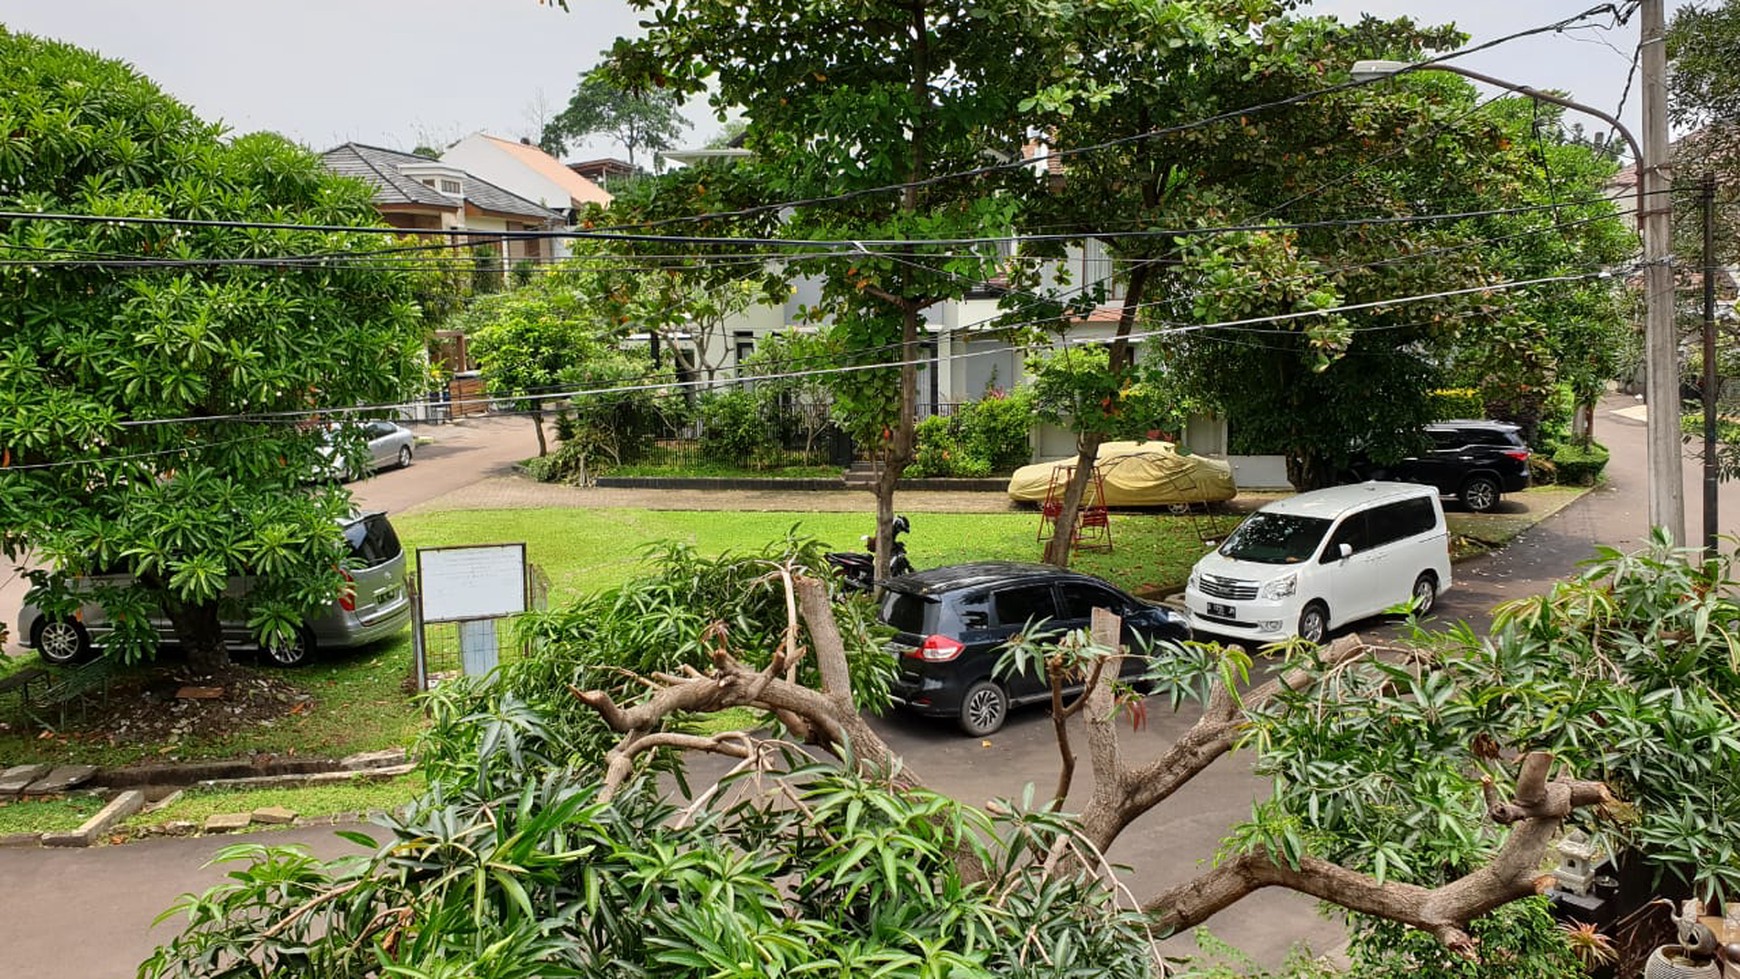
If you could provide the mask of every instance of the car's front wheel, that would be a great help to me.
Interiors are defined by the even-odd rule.
[[[296,667],[305,664],[312,655],[314,648],[314,639],[305,627],[296,629],[288,638],[276,637],[268,640],[261,649],[272,664],[281,667]]]
[[[1499,486],[1492,478],[1485,476],[1474,476],[1464,483],[1458,495],[1461,501],[1468,510],[1478,513],[1488,512],[1498,504],[1501,494]]]
[[[1000,729],[1006,719],[1008,707],[1008,698],[1001,686],[991,681],[979,681],[968,688],[963,698],[959,715],[959,726],[964,733],[971,736],[982,737],[993,733]]]
[[[1326,636],[1328,629],[1328,609],[1320,602],[1313,601],[1302,610],[1298,626],[1298,634],[1300,638],[1315,644],[1320,644]]]
[[[93,650],[89,634],[79,622],[69,618],[59,619],[45,619],[36,627],[33,644],[44,661],[53,665],[68,665],[80,662],[88,658]]]
[[[408,446],[403,446],[398,450],[397,463],[398,467],[402,469],[408,467],[412,461],[412,449]]]

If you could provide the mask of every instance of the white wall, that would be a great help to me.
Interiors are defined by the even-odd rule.
[[[553,209],[565,211],[573,205],[570,195],[561,185],[522,164],[481,134],[473,134],[450,147],[441,155],[441,162],[457,167],[515,194]]]

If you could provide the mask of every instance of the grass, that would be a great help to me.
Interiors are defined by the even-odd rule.
[[[663,463],[645,462],[611,466],[603,475],[630,477],[696,478],[790,478],[839,479],[841,466],[791,464],[754,468],[709,461],[697,461],[686,463]]]
[[[649,570],[643,545],[662,540],[684,541],[706,554],[757,550],[794,528],[843,549],[859,549],[858,538],[874,528],[868,513],[733,512],[661,511],[630,509],[592,510],[521,510],[422,511],[393,518],[407,547],[447,546],[468,543],[526,541],[529,559],[550,577],[552,604],[620,583],[623,578]],[[1150,592],[1181,585],[1194,561],[1205,551],[1190,517],[1167,514],[1112,514],[1112,552],[1081,554],[1074,565],[1133,591]],[[973,560],[990,559],[1038,560],[1042,548],[1035,536],[1040,520],[1034,511],[990,514],[910,514],[916,530],[907,538],[909,558],[918,569]],[[1221,517],[1221,528],[1230,530],[1235,518]]]
[[[70,831],[75,829],[104,807],[106,800],[95,795],[76,795],[63,797],[0,802],[0,836],[25,833],[40,833]]]
[[[122,829],[136,829],[179,821],[202,824],[208,816],[226,813],[249,812],[268,807],[284,807],[303,817],[320,817],[390,810],[402,806],[423,790],[426,782],[421,774],[414,773],[395,778],[293,788],[283,787],[247,789],[227,788],[189,789],[167,807],[134,815],[122,823]]]

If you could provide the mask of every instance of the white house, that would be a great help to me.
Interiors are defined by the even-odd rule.
[[[448,147],[441,155],[441,162],[474,174],[521,197],[538,203],[563,215],[567,226],[572,227],[577,213],[594,204],[607,207],[613,196],[597,184],[577,173],[528,141],[512,141],[480,132],[470,135]],[[553,255],[560,258],[568,253],[565,240],[554,239]]]

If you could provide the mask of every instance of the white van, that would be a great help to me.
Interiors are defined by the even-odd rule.
[[[1271,503],[1254,512],[1214,551],[1200,559],[1192,570],[1184,598],[1194,630],[1268,643],[1296,636],[1320,643],[1330,629],[1412,600],[1420,615],[1431,609],[1437,595],[1450,587],[1449,534],[1435,487],[1395,482],[1369,482],[1304,493]]]

